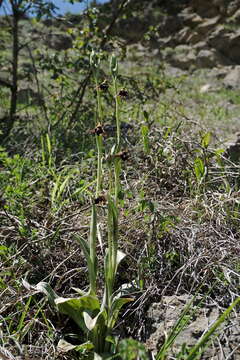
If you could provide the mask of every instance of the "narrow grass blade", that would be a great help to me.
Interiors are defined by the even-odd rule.
[[[176,338],[183,330],[188,324],[190,320],[190,315],[189,317],[190,310],[195,300],[196,300],[197,294],[196,294],[188,304],[182,312],[179,318],[176,323],[171,330],[170,334],[169,334],[161,348],[157,354],[155,360],[162,360],[166,358],[166,355],[168,351],[174,342]]]

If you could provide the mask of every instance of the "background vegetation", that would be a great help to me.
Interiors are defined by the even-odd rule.
[[[155,352],[156,359],[167,359],[169,351],[176,337],[194,316],[196,295],[200,299],[196,308],[214,302],[223,315],[193,348],[184,347],[173,355],[179,359],[197,359],[208,346],[209,337],[226,319],[230,312],[239,303],[239,153],[230,154],[222,144],[227,132],[233,134],[237,131],[237,126],[232,120],[237,113],[237,107],[228,112],[217,103],[228,97],[235,105],[239,104],[239,95],[232,90],[220,89],[213,93],[201,93],[199,89],[204,83],[204,75],[200,70],[193,73],[174,76],[167,75],[164,62],[148,53],[155,34],[154,22],[161,11],[177,12],[178,6],[174,1],[156,5],[153,0],[147,5],[141,35],[145,49],[143,54],[125,38],[133,14],[142,19],[142,1],[112,1],[108,4],[90,7],[81,15],[67,15],[61,18],[54,17],[54,6],[49,2],[12,0],[12,15],[0,17],[1,42],[0,101],[1,110],[0,185],[1,192],[0,213],[0,294],[1,298],[0,325],[0,355],[5,359],[34,356],[43,359],[98,358],[146,359],[154,356],[145,344],[149,336],[150,326],[147,319],[147,310],[153,302],[159,302],[166,295],[192,294],[193,299],[171,332],[163,338]]]

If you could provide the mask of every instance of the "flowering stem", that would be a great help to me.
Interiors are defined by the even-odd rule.
[[[96,140],[98,153],[97,172],[97,182],[96,193],[96,197],[98,197],[102,189],[102,165],[103,147],[102,134],[98,135],[96,133]],[[98,120],[101,124],[102,123],[103,117],[102,109],[100,92],[98,88],[98,80],[97,73],[95,73],[95,79],[97,95],[97,122]]]
[[[114,86],[115,98],[115,116],[116,120],[117,138],[117,142],[116,151],[117,153],[120,149],[121,134],[120,129],[120,125],[119,108],[119,99],[117,85],[117,81],[116,77],[113,77]]]

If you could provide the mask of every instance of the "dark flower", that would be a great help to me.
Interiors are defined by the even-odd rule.
[[[98,204],[102,203],[105,204],[107,200],[105,195],[102,195],[98,196],[98,197],[94,199],[94,204]]]
[[[101,91],[104,92],[106,92],[108,90],[109,86],[106,80],[105,80],[100,84],[99,84],[97,88]]]
[[[116,154],[115,153],[115,157],[117,157],[121,158],[121,160],[125,161],[129,159],[130,155],[128,150],[125,150],[120,152]]]
[[[118,94],[118,96],[119,96],[124,99],[127,99],[129,95],[128,91],[124,89],[121,89]]]
[[[102,126],[99,122],[96,127],[93,129],[89,130],[90,135],[91,134],[95,134],[99,136],[100,135],[105,133],[103,126]]]

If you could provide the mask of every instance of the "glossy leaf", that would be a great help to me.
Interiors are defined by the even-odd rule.
[[[90,295],[86,295],[79,298],[64,298],[60,297],[55,300],[55,304],[57,305],[59,311],[62,313],[67,315],[74,320],[77,325],[84,331],[87,331],[83,316],[83,312],[87,310],[92,311],[100,310],[100,306],[99,301],[96,297]]]

